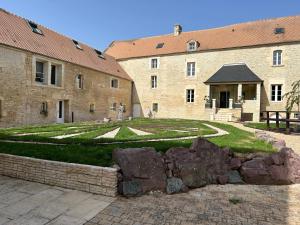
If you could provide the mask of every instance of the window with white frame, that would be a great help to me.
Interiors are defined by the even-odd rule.
[[[119,86],[119,80],[117,79],[112,79],[111,82],[111,88],[118,88]]]
[[[282,65],[282,50],[277,50],[273,51],[273,66],[277,66]]]
[[[150,65],[151,69],[157,69],[159,67],[159,63],[158,58],[152,58],[150,62]]]
[[[151,88],[153,89],[157,88],[157,77],[158,76],[154,75],[152,76],[151,77]]]
[[[191,103],[195,102],[194,101],[194,89],[187,89],[186,92],[186,102]]]
[[[153,113],[154,112],[158,112],[158,103],[153,103],[152,108]]]
[[[188,62],[187,65],[187,76],[195,76],[195,64],[196,66],[195,62]]]
[[[282,101],[282,86],[281,84],[277,84],[275,85],[271,85],[271,101],[276,102]]]
[[[83,89],[83,75],[80,74],[75,76],[77,77],[75,78],[76,82],[76,87],[79,89]]]
[[[36,72],[35,81],[40,83],[44,83],[45,77],[44,71],[45,63],[40,61],[36,61]]]

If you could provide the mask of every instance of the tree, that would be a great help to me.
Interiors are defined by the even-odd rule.
[[[297,105],[298,107],[298,113],[300,110],[300,80],[292,83],[292,90],[284,95],[284,96],[282,97],[287,99],[286,106],[286,110],[289,112],[291,112],[294,106]]]

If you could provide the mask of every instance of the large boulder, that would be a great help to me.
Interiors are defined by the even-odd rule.
[[[292,149],[286,148],[281,148],[280,152],[271,154],[270,156],[264,157],[255,158],[249,161],[244,162],[240,168],[240,172],[243,178],[246,183],[254,184],[277,185],[289,184],[296,183],[300,183],[300,156],[295,153]]]
[[[113,151],[113,160],[120,166],[122,175],[122,180],[119,186],[119,191],[125,195],[127,192],[130,196],[148,192],[148,191],[155,190],[165,191],[166,187],[166,178],[164,162],[163,158],[160,153],[156,152],[154,148],[129,148],[127,149],[117,149]]]
[[[230,169],[231,156],[231,152],[227,149],[222,149],[205,139],[201,138],[196,138],[190,148],[172,148],[167,151],[165,155],[166,161],[168,164],[168,168],[172,170],[172,174],[176,177],[180,178],[187,187],[193,188],[205,186],[205,185],[218,183],[220,177],[226,174]]]

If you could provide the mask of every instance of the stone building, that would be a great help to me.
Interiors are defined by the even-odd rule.
[[[285,110],[285,100],[281,97],[291,89],[292,82],[300,79],[300,16],[294,16],[239,24],[213,29],[184,32],[180,25],[174,25],[174,32],[170,34],[124,41],[113,41],[104,53],[77,41],[57,33],[47,28],[0,9],[0,127],[34,124],[73,122],[93,120],[102,120],[106,118],[116,119],[120,102],[126,107],[125,118],[129,116],[140,117],[152,115],[157,118],[178,118],[212,120],[242,120],[259,121],[262,110]]]
[[[292,82],[300,79],[300,16],[289,17],[238,24],[213,29],[183,32],[181,25],[175,25],[173,34],[122,41],[113,41],[105,52],[115,57],[120,64],[134,81],[133,96],[133,116],[147,116],[150,110],[155,117],[166,118],[180,118],[222,120],[242,120],[259,121],[262,111],[271,110],[285,110],[285,100],[281,97],[291,89]]]
[[[120,102],[126,106],[125,116],[131,115],[131,98],[132,80],[114,58],[75,40],[59,34],[47,28],[2,10],[0,12],[0,127],[35,124],[73,122],[93,120],[102,120],[106,118],[116,119]]]

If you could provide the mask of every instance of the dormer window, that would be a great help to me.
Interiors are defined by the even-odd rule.
[[[76,47],[78,49],[82,50],[82,48],[78,42],[79,41],[73,40],[72,40]]]
[[[198,47],[198,43],[196,41],[192,40],[193,41],[189,41],[187,44],[187,51],[196,51]]]
[[[38,25],[30,21],[28,21],[28,23],[31,28],[33,32],[38,34],[43,35],[43,33],[38,27]]]
[[[105,58],[102,52],[96,49],[94,49],[99,58],[105,59]]]

